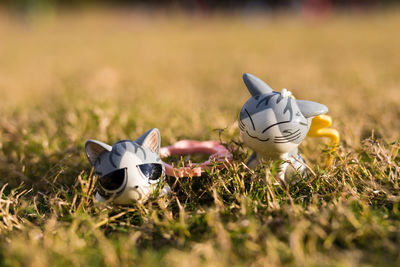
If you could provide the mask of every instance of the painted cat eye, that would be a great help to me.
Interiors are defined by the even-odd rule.
[[[119,169],[109,173],[99,178],[98,182],[99,182],[100,187],[106,191],[114,191],[118,189],[125,183],[126,177],[126,168],[122,168],[124,169]]]
[[[148,178],[150,182],[152,181],[156,181],[160,179],[163,173],[163,169],[161,164],[158,164],[155,163],[151,164],[146,164],[138,165],[139,168],[144,175]]]

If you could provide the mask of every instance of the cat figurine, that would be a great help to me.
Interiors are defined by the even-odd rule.
[[[252,97],[245,103],[241,110],[239,117],[239,123],[240,135],[245,145],[252,149],[254,152],[247,163],[250,168],[254,169],[264,161],[273,160],[282,160],[278,175],[281,181],[289,183],[297,173],[305,177],[307,169],[304,160],[298,152],[298,146],[305,138],[309,130],[312,118],[318,115],[324,114],[328,112],[328,108],[324,105],[315,102],[303,100],[297,100],[291,96],[291,92],[285,89],[280,92],[275,91],[262,80],[251,74],[245,73],[242,78]]]
[[[156,188],[158,183],[164,179],[165,175],[165,169],[160,158],[160,147],[161,139],[159,130],[155,128],[148,131],[135,141],[127,140],[122,140],[115,143],[111,146],[96,140],[88,140],[85,145],[85,149],[87,157],[90,163],[94,167],[94,171],[98,178],[97,191],[95,196],[96,200],[101,202],[110,200],[117,204],[128,204],[134,202],[145,202]],[[167,184],[161,191],[161,196],[171,191]]]

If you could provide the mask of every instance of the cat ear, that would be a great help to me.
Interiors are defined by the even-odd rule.
[[[106,144],[99,141],[93,140],[88,140],[85,145],[85,149],[87,157],[91,165],[93,166],[100,155],[104,152],[109,152],[113,149],[112,148],[111,146]]]
[[[268,94],[273,92],[273,89],[263,81],[257,77],[253,75],[248,73],[244,73],[243,76],[243,80],[247,87],[251,95],[254,96],[264,94]]]
[[[161,139],[159,130],[156,128],[152,128],[154,129],[151,129],[144,134],[135,141],[138,144],[148,148],[153,151],[157,153],[159,153],[160,149]]]
[[[304,100],[296,100],[296,102],[301,112],[305,118],[315,117],[315,116],[327,113],[328,112],[328,108],[324,105],[316,102]]]

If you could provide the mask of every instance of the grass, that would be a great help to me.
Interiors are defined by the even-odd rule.
[[[397,33],[400,20],[397,9],[387,12],[354,15],[336,14],[318,22],[287,14],[262,18],[233,13],[208,16],[116,11],[92,11],[56,14],[18,19],[3,12],[0,16],[0,102],[0,175],[1,179],[0,226],[1,265],[14,266],[120,265],[215,266],[267,265],[316,266],[392,266],[400,262],[399,160],[399,100],[400,38]],[[88,139],[97,139],[108,143],[127,138],[134,139],[153,126],[161,130],[163,146],[185,138],[202,140],[217,139],[234,148],[234,161],[230,169],[211,171],[200,178],[168,179],[174,193],[166,198],[154,198],[143,205],[115,206],[93,203],[94,179],[84,153],[84,142]],[[275,184],[273,164],[252,172],[243,164],[251,152],[241,144],[236,121],[239,110],[249,96],[241,80],[242,72],[253,73],[266,80],[275,88],[287,87],[297,98],[318,101],[328,106],[336,128],[341,132],[342,140],[331,165],[323,165],[327,155],[322,140],[307,140],[301,145],[302,152],[315,173],[287,188]]]

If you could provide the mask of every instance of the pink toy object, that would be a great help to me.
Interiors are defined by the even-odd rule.
[[[213,166],[217,166],[217,168],[225,168],[224,163],[229,163],[232,159],[232,153],[225,147],[216,141],[204,141],[186,140],[182,140],[170,146],[160,148],[160,157],[163,158],[174,155],[202,154],[209,154],[210,156],[208,160],[202,163],[195,163],[189,162],[189,164],[180,168],[176,168],[167,163],[163,162],[167,175],[172,176],[178,177],[178,178],[194,176],[197,177],[207,170],[211,169]]]

